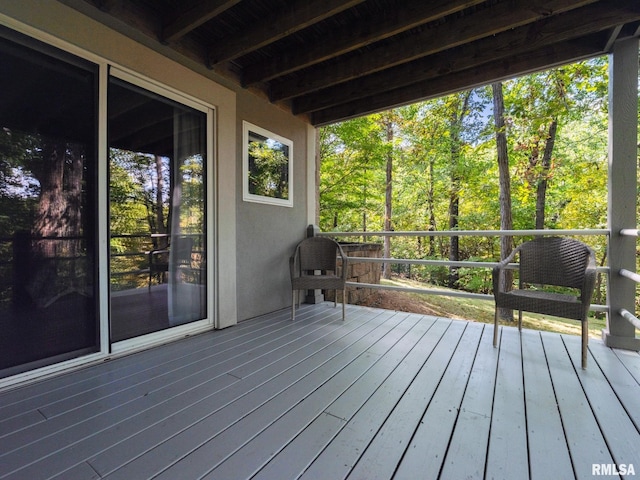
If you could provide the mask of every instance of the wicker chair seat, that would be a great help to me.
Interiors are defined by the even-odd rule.
[[[532,290],[523,290],[519,289],[508,292],[502,292],[498,294],[500,298],[497,301],[502,308],[517,310],[522,310],[530,312],[555,316],[582,321],[584,306],[577,296]]]
[[[307,274],[303,274],[300,276],[292,279],[292,288],[295,290],[303,290],[314,289],[329,290],[342,289],[344,285],[342,277],[332,274],[319,274],[313,275]]]

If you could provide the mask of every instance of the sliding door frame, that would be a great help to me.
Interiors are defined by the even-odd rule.
[[[218,160],[216,156],[218,139],[216,119],[217,111],[214,105],[119,65],[89,51],[36,28],[0,13],[0,25],[60,49],[97,65],[98,71],[97,113],[98,117],[97,152],[97,212],[98,217],[97,226],[96,257],[97,271],[95,280],[98,286],[96,300],[99,318],[99,351],[93,353],[0,379],[0,390],[57,374],[155,345],[220,327],[219,283],[218,279],[219,251],[217,226],[218,218],[218,185],[217,180]],[[171,99],[206,113],[206,201],[207,295],[207,314],[205,319],[133,339],[111,344],[109,336],[109,302],[109,196],[107,118],[107,95],[109,75],[115,75]]]
[[[161,84],[122,67],[110,66],[109,71],[109,76],[119,79],[206,114],[207,121],[206,130],[206,165],[205,194],[206,206],[205,210],[206,218],[205,222],[207,254],[206,288],[207,292],[207,315],[205,319],[113,343],[110,346],[111,352],[118,353],[129,352],[145,348],[151,345],[167,342],[178,338],[203,332],[212,329],[216,323],[215,315],[217,302],[215,275],[218,255],[215,249],[216,226],[215,184],[216,186],[214,149],[215,137],[215,107],[167,86]],[[104,180],[99,183],[105,186],[106,191],[102,199],[106,202],[104,222],[107,233],[105,240],[107,248],[100,250],[109,253],[109,221],[108,208],[109,186],[108,175],[105,175]],[[108,157],[108,145],[100,150]],[[103,119],[105,126],[101,131],[106,131],[106,107]],[[108,266],[106,271],[107,283],[110,272]],[[108,158],[105,158],[104,165],[108,165]],[[107,295],[107,302],[111,296]]]

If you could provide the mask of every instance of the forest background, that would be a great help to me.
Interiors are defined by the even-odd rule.
[[[324,127],[320,131],[319,225],[322,231],[414,231],[516,229],[607,229],[608,113],[608,58],[600,57],[589,60]],[[484,261],[497,261],[528,237],[487,237],[471,236],[447,237],[420,236],[385,239],[385,257],[416,259],[438,259]],[[491,269],[426,266],[387,265],[382,275],[388,279],[393,271],[422,282],[479,293],[491,293]],[[582,236],[578,238],[595,249],[598,265],[606,264],[606,236]],[[605,303],[605,284],[600,277],[593,303]]]

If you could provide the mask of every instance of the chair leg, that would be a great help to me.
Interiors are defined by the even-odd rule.
[[[518,329],[520,333],[522,329],[522,310],[519,310],[518,313]]]
[[[346,288],[343,288],[342,295],[343,293],[342,304],[342,319],[344,322],[345,318],[346,300]],[[337,293],[336,291],[336,295],[337,297]]]
[[[293,322],[295,319],[295,314],[296,298],[297,294],[296,296],[297,291],[295,290],[296,289],[292,290],[292,316],[291,318]]]
[[[497,348],[498,334],[498,309],[496,306],[494,316],[494,323],[493,342],[493,346]]]
[[[587,369],[588,343],[588,320],[585,319],[582,323],[582,346],[581,359],[582,359],[581,363],[582,369]]]

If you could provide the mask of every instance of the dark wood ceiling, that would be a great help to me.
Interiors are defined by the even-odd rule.
[[[640,0],[127,0],[81,0],[96,9],[96,18],[107,16],[145,36],[207,66],[218,74],[304,117],[313,125],[322,125],[480,85],[609,52],[615,41],[640,34]],[[60,0],[71,5],[79,2]]]

